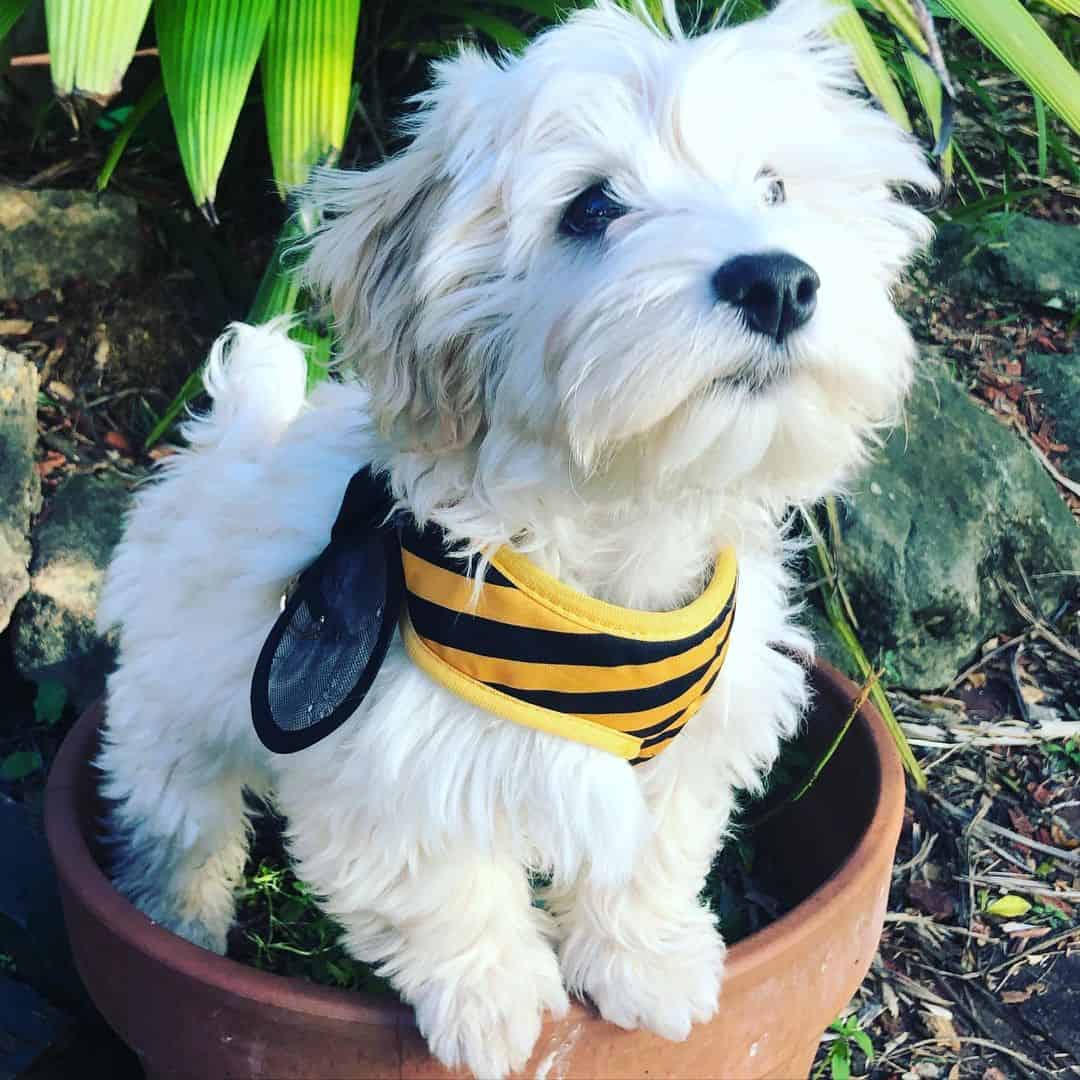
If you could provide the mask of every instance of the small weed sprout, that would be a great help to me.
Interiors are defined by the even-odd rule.
[[[854,1046],[858,1048],[863,1054],[867,1064],[873,1063],[875,1055],[873,1045],[868,1034],[861,1029],[858,1015],[853,1013],[845,1018],[839,1018],[830,1024],[828,1031],[834,1033],[835,1037],[830,1044],[827,1053],[813,1073],[812,1080],[818,1080],[828,1069],[828,1075],[834,1080],[850,1080]]]

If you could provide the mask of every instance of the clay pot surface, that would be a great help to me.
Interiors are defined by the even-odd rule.
[[[871,964],[882,928],[904,801],[903,773],[890,737],[874,708],[864,704],[840,746],[806,797],[762,826],[756,837],[760,848],[769,847],[790,873],[790,885],[802,899],[790,913],[730,948],[719,1014],[680,1044],[606,1023],[588,1005],[574,1004],[566,1020],[547,1022],[523,1076],[554,1080],[660,1077],[713,1079],[807,1077],[821,1033],[849,1001]],[[450,1074],[428,1054],[409,1007],[265,973],[193,946],[153,923],[113,889],[97,863],[94,836],[101,816],[93,758],[102,717],[101,705],[89,709],[71,730],[52,768],[46,798],[46,833],[58,873],[69,936],[81,976],[103,1016],[140,1057],[151,1080],[285,1080],[292,1077],[325,1080],[446,1077]],[[823,663],[813,671],[817,702],[806,732],[812,748],[824,747],[851,711],[857,688]]]

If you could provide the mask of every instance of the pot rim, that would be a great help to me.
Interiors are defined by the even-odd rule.
[[[65,888],[115,935],[164,966],[226,994],[303,1014],[358,1023],[390,1025],[415,1024],[412,1008],[402,1003],[384,1001],[369,993],[320,986],[300,978],[271,974],[193,945],[150,920],[111,885],[84,840],[78,813],[79,781],[104,712],[103,698],[83,712],[65,739],[51,769],[45,795],[45,822],[47,839],[57,872]],[[755,972],[777,967],[783,955],[805,939],[820,932],[830,920],[832,905],[856,898],[876,874],[872,852],[883,842],[892,842],[892,823],[902,811],[905,794],[903,771],[893,741],[877,711],[868,703],[862,704],[858,718],[868,730],[875,753],[866,766],[877,770],[877,799],[869,823],[839,868],[805,899],[767,927],[734,944],[726,954],[725,987],[754,982]],[[817,677],[853,701],[859,688],[826,662],[816,662]],[[590,1008],[575,1000],[571,1014],[580,1019],[592,1015]]]

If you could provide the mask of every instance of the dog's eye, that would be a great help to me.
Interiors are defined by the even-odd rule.
[[[783,204],[786,200],[786,190],[783,180],[778,177],[772,176],[765,176],[765,185],[762,197],[765,204],[771,206]]]
[[[613,198],[607,190],[604,183],[596,183],[580,193],[566,209],[560,223],[560,231],[570,236],[597,236],[603,233],[611,222],[626,213],[627,209]]]

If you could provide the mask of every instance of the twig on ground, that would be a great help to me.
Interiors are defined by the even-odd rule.
[[[906,913],[888,912],[885,917],[885,922],[895,924],[910,924],[922,927],[932,928],[933,931],[973,938],[981,943],[985,943],[993,939],[988,935],[982,934],[961,927],[940,923],[931,916]],[[958,876],[957,880],[968,880]]]
[[[1080,865],[1080,851],[1068,851],[1059,847],[1055,847],[1025,836],[1015,831],[982,819],[979,814],[966,827],[969,831],[979,833],[990,833],[1004,837],[1010,841],[1051,856],[1073,865]],[[949,814],[959,820],[966,821],[969,817],[964,811],[950,803],[941,796],[935,794],[930,797]]]
[[[1056,1072],[1041,1065],[1028,1056],[992,1040],[973,1036],[956,1035],[953,1039],[937,1038],[925,1039],[915,1043],[910,1043],[882,1055],[877,1060],[880,1065],[897,1053],[910,1054],[921,1048],[938,1045],[947,1045],[954,1041],[963,1044],[978,1046],[1003,1054],[1021,1063],[1030,1069],[1044,1076],[1057,1076]]]
[[[1080,900],[1080,889],[1058,889],[1049,884],[1031,878],[1002,872],[998,873],[972,874],[968,876],[957,874],[957,880],[970,881],[978,885],[1007,889],[1012,892],[1025,892],[1032,895],[1042,895],[1054,897],[1067,901]]]

